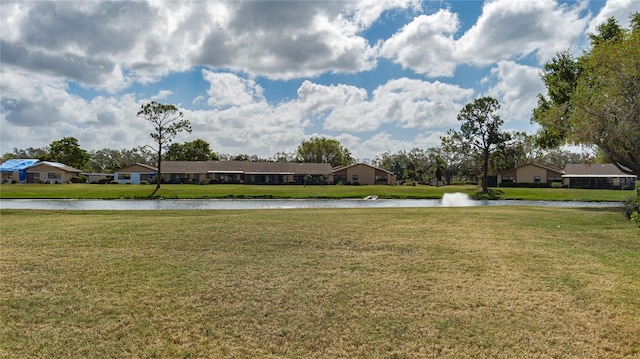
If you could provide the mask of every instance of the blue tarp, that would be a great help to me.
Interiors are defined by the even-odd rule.
[[[23,171],[36,164],[41,161],[37,159],[9,159],[0,165],[0,172],[10,172]]]

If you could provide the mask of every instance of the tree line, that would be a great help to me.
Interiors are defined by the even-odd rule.
[[[207,160],[269,162],[326,162],[336,166],[363,162],[389,171],[395,174],[400,181],[430,182],[438,178],[440,182],[450,184],[458,180],[463,181],[481,175],[481,164],[478,157],[461,151],[449,150],[444,146],[433,147],[425,149],[415,148],[408,151],[385,152],[372,159],[356,159],[352,157],[349,150],[334,139],[318,138],[302,141],[296,152],[279,152],[270,157],[260,157],[256,155],[220,153],[214,152],[207,141],[200,138],[183,143],[172,143],[163,155],[164,161],[203,161]],[[136,163],[141,163],[157,166],[156,152],[146,146],[134,147],[130,149],[113,149],[107,148],[91,151],[83,150],[75,137],[66,137],[40,148],[15,149],[1,156],[3,160],[15,158],[31,158],[64,163],[87,172],[110,173],[122,167]],[[521,132],[513,134],[514,139],[489,157],[489,173],[494,174],[531,162],[555,168],[562,168],[568,163],[579,163],[584,160],[582,154],[559,148],[545,149],[537,146],[535,136]],[[605,159],[593,158],[595,162]]]

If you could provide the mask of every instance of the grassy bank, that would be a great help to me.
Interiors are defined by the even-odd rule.
[[[0,358],[43,357],[156,357],[163,358],[196,357],[328,358],[343,357],[508,357],[619,358],[640,356],[640,233],[616,211],[601,209],[491,207],[467,208],[222,211],[111,212],[1,211],[0,293]]]
[[[286,185],[278,186],[234,185],[163,185],[155,197],[188,199],[231,198],[363,198],[369,195],[376,195],[381,198],[414,199],[441,199],[444,193],[462,192],[473,195],[480,190],[476,186],[445,186],[441,187],[425,186],[305,186]],[[47,185],[32,184],[26,185],[0,185],[0,199],[25,199],[29,198],[48,199],[123,199],[149,198],[155,186],[145,185],[99,185],[81,184]],[[633,195],[631,191],[538,188],[502,188],[494,190],[495,197],[502,199],[540,200],[615,201],[622,201],[627,196]]]

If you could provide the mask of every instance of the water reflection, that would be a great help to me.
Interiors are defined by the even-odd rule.
[[[622,203],[616,202],[544,201],[523,201],[513,200],[479,201],[470,200],[463,202],[449,202],[446,197],[442,200],[436,199],[381,199],[375,200],[353,199],[306,199],[302,200],[288,199],[256,199],[230,200],[226,199],[204,200],[44,200],[38,199],[16,200],[0,199],[0,209],[29,209],[52,210],[222,210],[275,209],[330,208],[392,208],[480,206],[534,206],[557,207],[619,207]]]

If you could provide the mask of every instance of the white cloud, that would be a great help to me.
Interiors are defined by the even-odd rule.
[[[185,71],[200,65],[231,70],[278,79],[289,79],[331,72],[357,72],[375,67],[375,51],[360,32],[371,26],[382,13],[391,9],[417,8],[418,0],[368,1],[353,2],[317,2],[297,1],[270,2],[258,1],[234,2],[107,2],[95,1],[87,3],[67,2],[1,2],[2,65],[63,77],[89,87],[115,92],[135,82],[148,83],[157,81],[169,73]]]
[[[405,78],[391,80],[374,90],[372,98],[368,99],[366,91],[352,86],[326,86],[305,81],[299,90],[300,102],[306,114],[312,118],[324,120],[323,125],[325,129],[333,131],[364,132],[376,130],[384,123],[396,124],[404,128],[437,128],[449,125],[454,121],[459,110],[473,94],[473,90],[465,89],[436,81],[432,83],[420,80]]]
[[[584,32],[586,25],[586,19],[579,16],[584,7],[579,2],[573,6],[561,5],[552,0],[527,1],[523,0],[496,0],[486,2],[483,7],[483,11],[477,22],[458,39],[453,37],[460,28],[459,16],[447,9],[442,9],[432,15],[420,15],[383,43],[380,49],[380,55],[416,72],[431,77],[452,77],[457,67],[462,64],[484,66],[500,60],[517,59],[536,54],[539,64],[549,60],[558,52],[571,47]]]
[[[210,107],[221,108],[232,106],[248,105],[257,102],[264,101],[262,87],[252,80],[242,78],[232,73],[219,73],[207,70],[202,70],[203,77],[211,85],[207,91],[208,96],[207,103]]]
[[[597,33],[597,26],[606,22],[608,18],[612,17],[616,18],[619,24],[623,27],[628,27],[630,20],[629,16],[636,12],[640,12],[640,1],[636,0],[607,0],[604,6],[596,16],[592,18],[589,23],[588,30],[589,33]]]
[[[541,93],[546,93],[546,89],[540,77],[540,69],[533,67],[518,64],[512,61],[499,61],[497,66],[491,69],[491,77],[495,80],[494,84],[488,91],[488,95],[498,99],[501,105],[501,116],[505,123],[513,121],[529,121],[532,111],[537,105],[537,95]]]
[[[550,59],[558,52],[568,49],[584,31],[586,20],[580,17],[581,6],[570,7],[565,5],[560,5],[552,0],[523,1],[503,0],[498,0],[485,3],[482,14],[474,25],[460,38],[456,46],[456,58],[467,63],[486,65],[498,60],[513,59],[536,53],[540,63],[544,63]]]
[[[380,53],[382,57],[389,58],[400,64],[405,68],[409,68],[417,72],[431,77],[446,76],[453,76],[457,62],[453,59],[455,42],[453,36],[460,26],[458,16],[448,10],[441,10],[431,15],[420,15],[394,35],[381,46]]]
[[[173,92],[169,90],[160,90],[157,94],[151,97],[152,98],[150,99],[155,101],[167,99]]]

